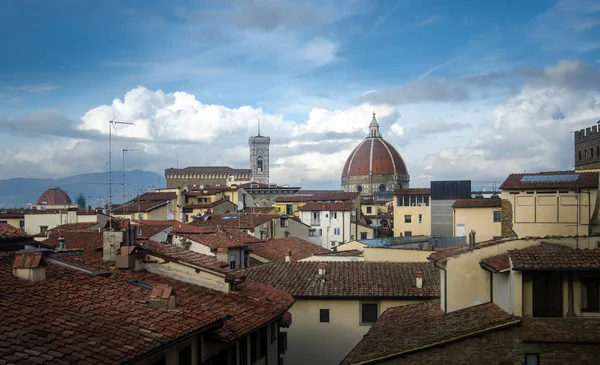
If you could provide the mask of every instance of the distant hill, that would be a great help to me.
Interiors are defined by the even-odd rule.
[[[84,195],[88,204],[93,207],[102,206],[106,203],[108,194],[108,178],[107,173],[88,173],[57,179],[17,178],[0,180],[0,208],[26,207],[28,203],[35,204],[43,192],[50,187],[59,187],[68,193],[74,204],[80,194]],[[144,191],[153,190],[157,188],[164,188],[166,184],[165,177],[152,172],[137,170],[126,171],[126,178],[127,200],[136,195],[136,190],[140,188]],[[112,200],[113,204],[120,204],[123,200],[122,171],[112,171]]]

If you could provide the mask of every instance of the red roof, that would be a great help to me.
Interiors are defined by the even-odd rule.
[[[398,188],[394,190],[394,195],[431,195],[431,189],[429,188]]]
[[[352,202],[341,202],[337,203],[321,202],[309,202],[298,208],[301,211],[347,211],[352,210],[353,206],[354,206]]]
[[[331,253],[331,251],[322,247],[301,239],[288,237],[286,238],[273,239],[260,243],[254,243],[249,245],[249,247],[256,255],[273,262],[284,262],[287,255],[291,251],[291,258],[294,262],[314,255],[326,253]]]
[[[0,239],[4,238],[19,237],[24,237],[28,236],[26,233],[15,227],[6,223],[0,223]]]
[[[253,267],[243,270],[247,277],[286,291],[296,297],[404,297],[413,299],[422,298],[435,298],[440,296],[439,271],[429,262],[413,263],[367,262],[306,262],[276,262]],[[416,272],[423,272],[423,285],[420,289],[416,287]],[[318,269],[320,265],[325,265],[326,271],[325,275],[320,275]]]
[[[72,203],[71,199],[66,192],[61,189],[57,187],[58,188],[51,188],[47,190],[42,194],[38,200],[37,205],[71,205]]]
[[[504,182],[500,185],[500,189],[506,190],[515,189],[532,189],[555,188],[588,188],[597,189],[599,180],[599,172],[560,171],[558,172],[524,173],[517,173],[509,175]],[[527,176],[531,176],[541,181],[522,181],[523,177]],[[566,180],[565,175],[579,175],[576,180]],[[558,177],[555,179],[552,177]]]
[[[176,233],[175,235],[192,241],[208,247],[212,249],[225,248],[230,248],[237,247],[246,246],[247,244],[236,239],[232,233],[226,232],[216,232],[212,233]],[[242,233],[247,235],[245,232],[240,232]]]
[[[205,214],[202,218],[189,223],[199,227],[216,227],[240,229],[251,229],[277,218],[281,218],[281,216],[277,214],[249,213],[237,213],[233,214]]]
[[[600,249],[575,249],[569,246],[551,243],[543,243],[539,245],[517,250],[510,250],[508,253],[512,262],[513,269],[529,271],[536,270],[566,270],[589,271],[600,271]]]
[[[498,255],[494,256],[481,260],[481,265],[486,268],[491,269],[492,272],[501,272],[510,269],[510,262],[508,253]]]
[[[68,249],[83,249],[85,254],[93,253],[97,250],[103,248],[103,233],[98,230],[68,230],[63,232],[54,231],[51,236],[42,242],[45,245],[54,246],[54,247],[58,246],[59,242],[58,238],[60,237],[64,238],[65,248]]]
[[[502,199],[498,198],[473,198],[471,199],[457,199],[453,205],[453,208],[500,208]]]
[[[157,234],[164,231],[167,232],[175,224],[179,222],[175,221],[171,221],[167,220],[163,221],[157,220],[142,220],[136,222],[137,228],[136,235],[136,239],[143,240],[148,239]]]
[[[493,303],[488,303],[452,312],[446,314],[441,310],[439,299],[426,302],[389,308],[381,316],[359,343],[340,364],[344,365],[370,363],[376,359],[383,360],[401,356],[405,353],[424,350],[455,341],[469,335],[475,335],[517,325],[521,322],[520,318],[511,316]]]

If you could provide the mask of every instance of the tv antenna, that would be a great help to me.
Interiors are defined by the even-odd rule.
[[[116,128],[115,125],[118,124],[129,125],[133,125],[133,123],[126,122],[122,122],[111,120],[109,120],[109,165],[109,194],[108,199],[109,197],[108,207],[109,223],[109,227],[112,231],[112,214],[111,216],[112,208],[112,128]]]

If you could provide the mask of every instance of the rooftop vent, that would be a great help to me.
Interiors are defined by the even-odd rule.
[[[415,277],[416,275],[416,287],[419,289],[421,289],[423,285],[423,273],[421,272],[416,272]]]
[[[173,290],[173,287],[167,284],[154,284],[152,287],[152,291],[150,296],[150,300],[149,304],[154,307],[171,309],[175,308],[175,294]]]
[[[28,252],[20,251],[15,254],[15,259],[13,265],[13,274],[20,279],[31,281],[33,282],[45,280],[46,276],[46,269],[47,263],[42,254],[42,252]]]
[[[285,262],[291,262],[292,254],[292,252],[290,251],[288,251],[286,256],[285,257]]]
[[[318,274],[321,275],[325,275],[326,273],[326,264],[324,263],[319,263],[318,266]]]

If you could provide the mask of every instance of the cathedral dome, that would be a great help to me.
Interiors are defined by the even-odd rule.
[[[57,188],[50,188],[45,191],[39,198],[37,203],[38,205],[59,206],[67,206],[72,204],[71,200],[67,193],[61,189],[56,187]]]
[[[397,187],[408,187],[409,180],[408,171],[405,163],[398,151],[388,142],[383,138],[379,130],[379,125],[373,112],[373,117],[369,127],[369,135],[352,152],[347,159],[342,171],[342,188],[346,191],[355,191],[371,195],[376,193],[391,192]]]

